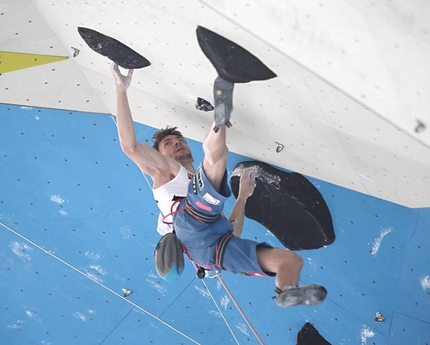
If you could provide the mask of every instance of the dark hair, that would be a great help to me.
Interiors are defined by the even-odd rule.
[[[173,135],[183,138],[183,136],[181,132],[177,130],[177,127],[171,127],[167,126],[166,128],[163,128],[159,130],[155,133],[154,134],[152,138],[153,142],[153,148],[157,150],[158,152],[159,148],[159,144],[166,136]]]

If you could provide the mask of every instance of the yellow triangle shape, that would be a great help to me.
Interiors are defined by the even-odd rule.
[[[17,70],[36,66],[50,63],[64,60],[69,58],[68,57],[43,55],[12,52],[8,52],[0,51],[0,74]]]

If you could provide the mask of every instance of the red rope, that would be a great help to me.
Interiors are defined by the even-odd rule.
[[[255,336],[260,343],[260,344],[264,345],[264,343],[254,328],[251,324],[249,320],[244,313],[231,293],[229,289],[223,280],[220,274],[218,277],[225,290],[226,290],[233,302],[245,321],[248,325]]]
[[[170,213],[162,218],[162,221],[164,224],[171,225],[173,224],[173,222],[169,222],[165,221],[166,218],[170,216],[172,216],[178,213],[183,211],[184,209],[185,208],[178,209],[180,210],[173,211],[174,206],[182,200],[183,198],[179,199],[177,199],[172,203],[170,211],[171,211]]]

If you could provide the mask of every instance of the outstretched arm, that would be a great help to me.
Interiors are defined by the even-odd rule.
[[[121,147],[126,154],[127,154],[135,149],[137,144],[132,116],[127,95],[127,90],[131,83],[132,77],[134,71],[133,69],[129,70],[127,76],[122,75],[117,64],[113,62],[112,66],[112,70],[116,83],[117,116],[117,121],[118,131]]]
[[[232,222],[233,220],[233,235],[240,237],[242,231],[244,220],[246,200],[253,194],[255,187],[255,175],[252,169],[248,168],[243,171],[240,178],[238,197],[228,220]]]
[[[113,62],[112,70],[116,83],[117,117],[118,134],[122,150],[143,172],[151,176],[154,180],[158,179],[164,175],[169,176],[172,169],[170,160],[162,155],[150,146],[142,143],[138,143],[136,139],[135,131],[131,112],[127,95],[127,88],[130,86],[134,70],[129,70],[127,75],[121,74],[118,65]]]

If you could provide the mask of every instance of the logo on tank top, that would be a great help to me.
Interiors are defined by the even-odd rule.
[[[201,169],[199,166],[197,173],[198,182],[199,186],[199,190],[201,191],[203,189],[204,185],[203,179],[202,176]]]
[[[205,193],[202,198],[207,202],[213,205],[218,205],[220,202],[221,201],[217,199],[208,193]]]
[[[196,183],[197,185],[196,179],[197,181],[196,176],[194,176],[192,180],[192,190],[193,194],[197,194],[197,187]]]

